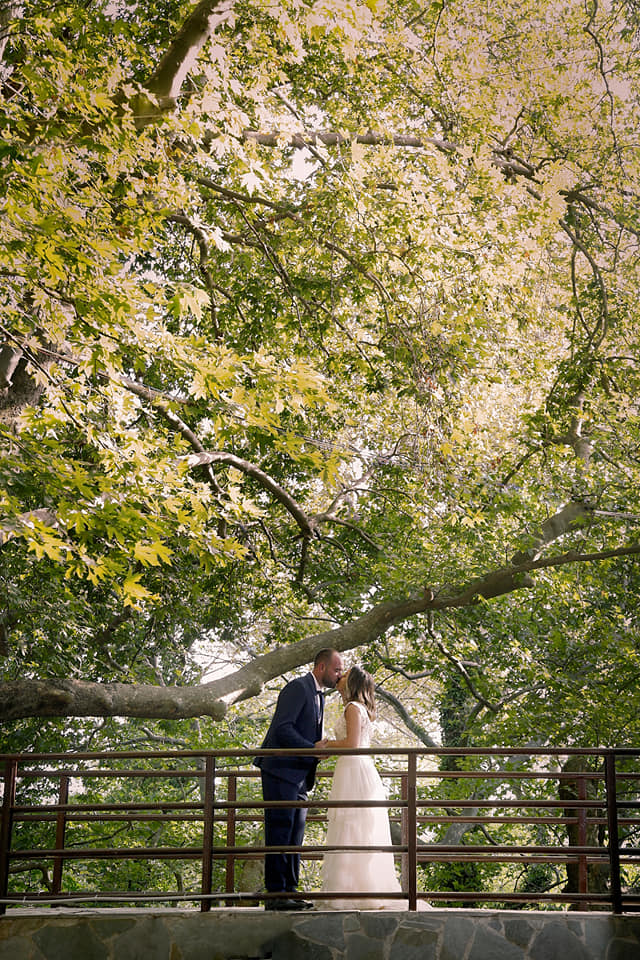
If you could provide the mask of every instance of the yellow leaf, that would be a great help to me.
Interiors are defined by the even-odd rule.
[[[125,580],[123,585],[124,601],[124,606],[136,606],[138,600],[153,599],[157,598],[142,585],[139,582],[141,573],[129,575]]]
[[[152,543],[147,543],[137,542],[134,547],[134,557],[144,565],[158,566],[163,562],[168,562],[172,553],[170,549],[160,542],[157,541]]]

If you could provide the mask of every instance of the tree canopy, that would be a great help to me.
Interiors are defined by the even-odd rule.
[[[443,718],[461,708],[458,739],[622,743],[637,736],[640,650],[636,609],[640,462],[638,257],[640,17],[635,4],[542,0],[471,5],[461,0],[203,0],[189,9],[175,1],[24,1],[0,10],[0,298],[0,641],[4,661],[0,713],[12,732],[33,717],[223,718],[231,704],[256,696],[266,682],[308,663],[321,645],[356,651],[383,684],[427,678]],[[237,666],[207,680],[194,653],[205,638],[230,651]]]

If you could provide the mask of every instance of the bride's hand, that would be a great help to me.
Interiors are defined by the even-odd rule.
[[[323,749],[327,746],[328,740],[327,742],[327,738],[317,741],[314,745],[316,749]]]

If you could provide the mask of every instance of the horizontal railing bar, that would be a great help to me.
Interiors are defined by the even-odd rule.
[[[437,800],[432,799],[417,801],[418,809],[454,808],[513,809],[605,809],[606,805],[604,801],[570,799],[565,801],[532,799],[528,800],[476,799],[462,800],[458,798],[446,798]],[[387,800],[329,800],[317,799],[302,801],[267,801],[261,800],[219,801],[214,804],[215,808],[221,810],[244,810],[272,808],[301,808],[312,809],[320,807],[335,808],[406,808],[407,802],[398,798]],[[85,804],[49,804],[40,808],[33,805],[15,806],[16,813],[30,813],[44,810],[49,813],[59,811],[104,810],[133,810],[151,809],[168,810],[175,809],[196,810],[203,809],[203,805],[198,803],[188,804],[175,804],[168,803],[144,804],[132,803],[95,805]],[[627,805],[623,805],[620,809],[627,809]],[[596,822],[601,822],[596,818],[591,818]]]
[[[137,822],[193,822],[198,823],[203,822],[205,816],[196,814],[186,814],[179,816],[157,813],[123,813],[111,812],[103,813],[79,812],[65,808],[59,808],[67,812],[67,821],[80,823]],[[578,817],[526,817],[470,816],[417,817],[419,824],[441,825],[454,823],[487,824],[574,825],[580,822]],[[53,811],[40,815],[36,813],[16,814],[13,819],[14,823],[57,822],[57,816]],[[588,826],[606,825],[606,819],[586,817],[584,822]],[[640,820],[619,818],[619,824],[626,826],[640,826]],[[326,823],[326,816],[307,817],[307,822]],[[237,817],[235,822],[255,823],[255,817]],[[215,823],[227,823],[227,816],[214,817]],[[399,817],[391,817],[392,822],[401,822]]]
[[[575,863],[577,859],[589,864],[601,864],[608,863],[607,853],[601,853],[597,856],[581,855],[577,858],[562,856],[553,857],[546,855],[527,855],[527,848],[522,848],[522,852],[511,855],[503,854],[495,858],[490,856],[468,855],[461,853],[437,853],[437,847],[431,847],[428,852],[421,852],[425,849],[420,847],[417,856],[417,861],[424,863],[448,862],[491,863],[517,863],[521,865],[526,865],[534,863],[547,863],[560,864]],[[241,861],[255,861],[263,859],[266,848],[248,848],[249,852],[238,852],[238,848],[234,848],[234,860]],[[306,847],[301,850],[301,859],[311,861],[321,861],[326,851],[323,847],[322,852],[308,853]],[[395,847],[390,851],[396,860],[406,854],[406,848]],[[213,859],[226,860],[230,855],[229,849]],[[636,862],[634,858],[629,858],[630,863]],[[368,852],[360,848],[356,848],[360,852]],[[387,848],[375,847],[376,851]],[[268,848],[270,853],[274,848]]]
[[[168,858],[183,859],[191,859],[202,856],[203,851],[202,847],[154,848],[145,847],[123,848],[66,848],[19,849],[10,852],[10,858],[16,860],[46,860],[59,857],[63,859],[164,859]],[[297,847],[273,845],[269,847],[259,846],[252,847],[238,846],[233,847],[217,846],[212,850],[212,856],[217,859],[231,855],[240,855],[244,853],[261,854],[279,852],[297,852]],[[392,852],[400,855],[407,852],[407,845],[368,847],[329,847],[308,845],[303,848],[304,855],[342,850],[356,850],[361,853],[374,852]]]
[[[606,803],[602,801],[571,799],[566,801],[533,799],[525,801],[521,800],[505,800],[492,798],[488,799],[470,799],[466,800],[447,798],[439,800],[418,800],[417,805],[420,809],[431,808],[455,808],[474,807],[486,809],[512,808],[531,809],[566,809],[584,808],[593,809],[606,808]]]
[[[582,858],[587,864],[604,864],[608,862],[606,852],[594,856],[580,855],[553,855],[531,854],[526,850],[507,853],[493,853],[492,848],[486,848],[485,854],[473,854],[441,852],[435,848],[429,852],[419,851],[417,857],[419,863],[453,862],[484,863],[517,863],[521,864],[542,863],[565,865],[578,863]],[[161,854],[155,854],[146,858],[141,855],[142,847],[132,851],[120,850],[104,850],[104,856],[97,856],[98,851],[92,850],[74,855],[65,848],[64,860],[141,860],[145,859],[158,860],[191,860],[200,858],[202,851],[193,853],[185,848],[168,849]],[[326,852],[351,851],[359,853],[380,852],[391,852],[396,859],[406,853],[406,849],[381,847],[371,848],[317,848],[309,847],[300,857],[304,860],[322,860]],[[243,852],[237,848],[216,848],[211,859],[223,861],[232,854],[237,861],[262,859],[265,852],[278,852],[281,848],[275,847],[267,851],[263,848],[247,848],[252,852]],[[53,859],[34,852],[29,856],[12,855],[13,861]],[[638,857],[622,857],[622,861],[632,864],[637,862]]]
[[[66,818],[67,823],[98,823],[121,822],[136,823],[153,822],[192,823],[201,823],[205,820],[203,815],[187,814],[177,817],[170,814],[147,814],[137,813],[133,814],[117,813],[98,815],[92,815],[88,813],[81,814],[69,814]],[[33,814],[14,817],[14,822],[30,823],[43,822],[57,822],[57,816],[50,814],[42,816]],[[216,822],[225,823],[227,819],[226,817],[214,818]]]
[[[430,854],[418,856],[418,863],[476,863],[481,865],[502,864],[513,863],[521,866],[541,863],[562,866],[578,863],[580,858],[506,855],[478,857],[461,854]],[[605,864],[608,862],[606,855],[595,858],[586,857],[583,861],[590,865]],[[168,856],[154,858],[158,860],[174,860],[178,861],[198,859],[191,856]],[[306,854],[301,858],[306,861],[322,861],[322,854]],[[235,857],[239,861],[262,859],[257,853],[253,856],[246,854]],[[225,861],[229,853],[213,856],[214,860]],[[538,897],[538,893],[530,892],[527,899],[535,901]],[[265,892],[257,892],[252,896],[262,898]],[[143,859],[140,857],[124,857],[123,859]],[[306,891],[304,897],[311,896],[312,891]],[[450,893],[450,898],[455,899],[454,893]],[[77,859],[91,860],[91,857]],[[629,895],[625,894],[625,900]]]
[[[480,865],[517,864],[524,866],[542,863],[557,866],[575,865],[579,860],[556,857],[530,857],[526,858],[503,854],[498,856],[475,857],[460,855],[449,855],[418,857],[418,863],[472,863]],[[602,865],[608,862],[606,857],[595,859],[586,858],[585,862],[591,865]],[[528,899],[536,899],[537,895],[530,893]],[[450,898],[455,899],[454,893],[450,893]]]
[[[578,817],[569,817],[565,818],[557,817],[498,817],[453,815],[440,817],[430,816],[420,816],[416,817],[418,824],[441,824],[470,822],[471,823],[499,823],[516,824],[523,823],[535,825],[574,825],[580,822]],[[607,824],[606,818],[600,817],[586,817],[585,821],[586,825],[598,826]],[[628,826],[640,826],[640,819],[629,819],[619,818],[618,824]],[[306,823],[326,823],[327,817],[319,815],[307,817]],[[237,823],[255,823],[255,818],[248,816],[239,816],[235,818]],[[394,823],[402,823],[400,816],[391,816],[390,820]],[[226,817],[216,817],[216,822],[226,822]]]
[[[418,822],[432,824],[469,823],[517,824],[524,823],[534,825],[546,825],[550,824],[559,825],[574,825],[580,822],[580,817],[528,817],[470,816],[462,816],[422,817],[418,817]],[[605,817],[586,817],[583,822],[588,826],[599,826],[608,824]],[[619,825],[630,826],[640,826],[640,819],[618,818]]]
[[[418,823],[423,824],[475,823],[549,825],[574,825],[580,822],[578,817],[511,817],[450,816],[446,817],[417,817]],[[169,815],[118,814],[101,816],[82,815],[70,815],[67,819],[71,822],[105,822],[120,820],[131,822],[154,820],[163,821],[167,820],[178,823],[183,822],[202,822],[204,817],[187,815],[180,817],[173,817]],[[35,815],[14,816],[14,822],[55,822],[57,818],[52,813],[40,817]],[[589,826],[606,825],[607,821],[603,818],[586,818],[585,823]],[[640,826],[640,820],[619,818],[619,824],[626,826]],[[307,823],[326,823],[326,816],[307,816]],[[235,818],[237,823],[255,823],[255,817],[240,816]],[[227,816],[214,817],[215,823],[227,823]],[[400,817],[391,817],[391,822],[401,823]]]
[[[430,756],[578,756],[640,756],[640,748],[612,748],[530,747],[379,747],[350,749],[304,749],[304,755],[323,757],[341,753],[360,755],[382,754],[392,756],[400,756],[410,754]],[[72,753],[73,759],[132,759],[206,757],[242,757],[251,758],[259,756],[284,755],[300,755],[300,749],[237,749],[209,749],[134,751],[101,751]],[[0,753],[0,762],[11,760],[25,761],[68,760],[70,755],[69,751],[44,753]]]
[[[171,802],[173,801],[147,803],[135,802],[129,803],[125,801],[120,803],[98,804],[83,804],[79,803],[31,805],[16,805],[12,808],[16,814],[36,813],[41,810],[48,812],[68,812],[88,810],[103,812],[122,810],[157,810],[161,811],[170,810],[202,810],[204,804],[196,802]]]
[[[201,779],[205,777],[205,771],[196,768],[173,770],[164,770],[137,768],[133,769],[103,769],[97,768],[83,769],[82,768],[53,770],[37,769],[30,771],[18,771],[18,779],[56,779],[63,776],[76,779],[91,778],[130,779]]]
[[[12,850],[9,855],[14,859],[49,859],[55,857],[70,859],[104,858],[110,856],[114,858],[140,858],[151,859],[169,857],[174,855],[178,858],[202,855],[202,847],[160,847],[72,848],[67,847]],[[569,857],[571,861],[585,855],[606,859],[608,855],[606,848],[595,846],[573,846],[569,847],[537,845],[524,846],[516,845],[465,845],[464,854],[482,854],[517,853]],[[407,844],[387,845],[316,845],[310,844],[301,849],[306,853],[321,853],[341,851],[370,852],[391,852],[399,855],[408,851]],[[216,846],[212,852],[215,857],[246,852],[259,853],[298,853],[299,847],[273,844],[267,847],[258,845],[246,846]],[[431,849],[441,855],[460,851],[460,845],[439,844],[427,845],[418,848],[425,857]],[[625,855],[640,854],[640,848],[625,848]]]
[[[175,769],[137,768],[110,769],[100,768],[63,768],[56,770],[38,768],[31,770],[18,770],[18,779],[56,779],[63,776],[79,779],[87,778],[104,778],[119,779],[136,778],[201,779],[205,777],[205,771],[196,767]],[[520,771],[506,773],[500,770],[490,771],[456,771],[422,770],[417,769],[416,773],[417,779],[450,780],[464,780],[469,779],[498,780],[502,783],[514,780],[576,781],[582,779],[593,781],[604,781],[604,774],[587,771],[566,772],[552,771]],[[255,777],[259,776],[259,771],[238,769],[232,771],[216,770],[216,776]],[[403,770],[379,771],[382,778],[399,778],[407,775]],[[640,779],[640,775],[629,775],[626,779]],[[332,772],[322,771],[320,775],[330,777]],[[282,751],[278,755],[286,752]]]
[[[375,806],[388,807],[407,806],[403,800],[383,801],[372,800],[352,801],[307,800],[303,801],[265,801],[261,799],[240,801],[219,801],[214,803],[215,809],[263,809],[267,807],[276,807],[289,808],[293,807],[312,808],[322,806],[332,807],[349,806],[371,807]],[[176,809],[203,810],[204,806],[201,802],[182,806],[169,803],[152,804],[120,804],[102,805],[82,804],[51,804],[41,807],[36,807],[32,805],[22,807],[16,806],[15,811],[21,813],[30,813],[45,810],[50,813],[58,811],[73,812],[84,812],[95,809],[96,811],[148,809],[167,810]]]
[[[142,891],[134,892],[95,893],[74,891],[73,893],[9,894],[0,902],[12,904],[17,901],[24,905],[31,903],[56,903],[62,901],[72,903],[103,902],[138,902],[151,900],[176,902],[185,901],[228,901],[241,902],[270,899],[265,892],[236,893],[222,892],[203,894],[194,892],[158,893]],[[515,893],[476,891],[418,891],[418,899],[450,901],[463,900],[475,900],[487,902],[532,902],[536,900],[552,903],[605,903],[610,900],[607,894],[587,893],[547,894]],[[325,900],[352,897],[353,893],[315,893],[310,891],[298,896],[310,900]],[[640,895],[630,894],[625,896],[625,903],[640,904]],[[406,899],[406,893],[383,894],[385,899]],[[371,894],[361,894],[362,898],[371,898]]]
[[[65,860],[94,859],[144,859],[148,860],[159,859],[201,859],[203,851],[202,847],[153,848],[147,847],[123,848],[73,848],[65,847],[34,850],[12,850],[9,855],[12,860],[51,859],[55,857]]]
[[[503,770],[483,771],[443,771],[431,768],[427,770],[417,770],[417,775],[422,778],[445,779],[463,779],[470,776],[477,778],[487,777],[493,779],[507,780],[514,779],[525,779],[579,780],[601,781],[605,779],[604,774],[590,770],[566,772],[560,771],[515,771],[507,772]],[[233,768],[217,767],[215,776],[223,779],[236,777],[253,779],[260,777],[260,770],[249,767],[241,767]],[[406,770],[398,768],[379,769],[379,774],[384,779],[397,779],[406,776]],[[640,773],[617,774],[617,780],[640,780]],[[331,770],[320,769],[316,773],[316,778],[330,778],[334,775]],[[188,772],[192,774],[194,769],[200,776],[203,772],[191,767]],[[279,750],[278,755],[287,752]]]
[[[603,801],[571,799],[563,802],[556,800],[505,800],[493,798],[481,800],[473,799],[446,798],[438,800],[419,800],[416,805],[419,809],[453,808],[514,809],[605,809],[607,804]],[[317,799],[302,801],[272,801],[256,800],[234,801],[219,801],[214,803],[215,810],[244,810],[272,808],[294,808],[313,809],[318,807],[335,808],[406,808],[408,802],[397,798],[386,800],[321,800]],[[145,804],[104,805],[94,807],[88,804],[69,804],[61,805],[51,804],[41,808],[34,808],[33,805],[15,808],[16,812],[34,812],[38,809],[45,809],[48,813],[60,810],[74,811],[84,807],[91,809],[152,809],[151,805]],[[184,807],[174,806],[170,803],[160,804],[153,808],[160,809],[203,809],[203,804],[195,804]]]

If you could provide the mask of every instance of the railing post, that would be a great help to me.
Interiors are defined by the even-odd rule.
[[[13,810],[15,803],[17,772],[18,764],[17,760],[10,760],[5,763],[4,782],[4,793],[0,824],[0,900],[6,900],[8,893],[10,858]],[[0,916],[6,912],[6,903],[0,903]]]
[[[58,810],[56,822],[56,833],[55,846],[57,850],[64,850],[67,814],[66,810]],[[57,894],[61,893],[63,863],[65,858],[61,855],[57,855],[54,859],[53,870],[52,893]],[[60,781],[58,804],[63,807],[68,803],[69,787],[70,779],[68,775],[62,775]]]
[[[587,859],[585,855],[580,855],[578,863],[578,892],[582,894],[588,892],[588,878]],[[578,809],[578,845],[582,847],[587,846],[587,829],[586,825],[587,811],[585,807],[581,806]],[[578,775],[578,800],[587,800],[587,784],[584,776]]]
[[[408,906],[410,911],[415,911],[417,907],[417,775],[417,760],[415,752],[410,752],[408,756],[407,811],[408,851],[407,863],[408,873]]]
[[[622,899],[620,869],[620,854],[618,828],[617,793],[615,758],[615,753],[612,749],[605,754],[605,777],[608,827],[608,841],[611,883],[611,899],[613,912],[617,914],[622,913]]]
[[[205,791],[203,816],[204,820],[203,827],[202,873],[201,892],[203,896],[201,903],[201,912],[208,912],[211,907],[211,900],[206,898],[212,893],[212,874],[215,800],[215,758],[209,754],[206,758],[205,769]]]
[[[228,806],[227,811],[226,836],[226,844],[228,848],[235,847],[236,839],[236,809]],[[234,854],[229,854],[226,859],[225,891],[231,893],[235,892],[235,858]],[[229,774],[228,779],[227,798],[229,802],[235,802],[237,798],[237,777],[233,774]],[[228,901],[227,905],[233,905],[232,901]]]
[[[401,808],[401,844],[408,848],[408,835],[409,837],[407,804],[408,792],[408,777],[406,773],[403,773],[400,778],[402,807]],[[407,891],[409,887],[408,855],[404,852],[401,856],[401,885],[403,890]]]

